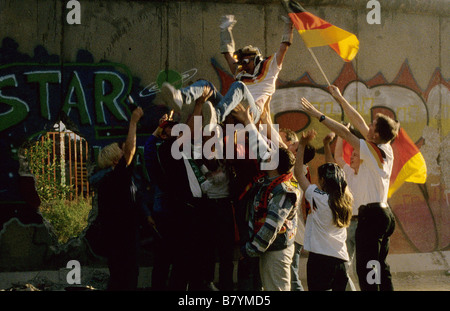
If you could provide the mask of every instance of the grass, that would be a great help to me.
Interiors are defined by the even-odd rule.
[[[42,202],[40,209],[42,214],[51,224],[54,228],[58,237],[58,241],[63,244],[73,237],[77,237],[84,229],[87,225],[89,213],[92,207],[91,200],[82,198],[77,201],[70,201],[62,199],[57,199],[47,202]]]

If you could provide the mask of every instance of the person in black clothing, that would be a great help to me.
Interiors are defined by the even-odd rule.
[[[139,272],[138,257],[138,209],[135,203],[136,189],[132,179],[133,171],[132,161],[136,150],[136,131],[138,122],[143,115],[143,108],[137,107],[132,113],[127,138],[122,147],[117,143],[113,143],[103,148],[98,156],[98,164],[100,169],[113,168],[100,181],[98,189],[98,216],[104,225],[104,234],[108,235],[107,244],[107,256],[110,279],[106,290],[136,290]]]

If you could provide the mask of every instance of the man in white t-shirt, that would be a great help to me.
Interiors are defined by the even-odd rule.
[[[394,159],[393,152],[390,142],[398,135],[399,123],[382,114],[377,114],[369,126],[362,117],[347,101],[341,94],[338,88],[332,85],[329,90],[333,96],[340,104],[351,123],[363,136],[366,140],[360,139],[351,133],[348,128],[332,119],[328,118],[303,97],[301,103],[303,110],[311,116],[316,118],[327,127],[352,145],[354,149],[360,153],[361,164],[359,173],[361,182],[364,181],[364,190],[359,193],[362,205],[358,208],[358,226],[356,232],[356,256],[357,272],[361,290],[393,290],[390,269],[386,259],[389,249],[389,239],[395,228],[395,220],[387,202],[390,177]]]

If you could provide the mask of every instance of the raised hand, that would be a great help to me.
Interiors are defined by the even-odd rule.
[[[237,20],[235,20],[234,15],[225,15],[221,17],[220,24],[219,26],[222,30],[230,28],[229,29],[231,30],[235,24],[236,24]]]

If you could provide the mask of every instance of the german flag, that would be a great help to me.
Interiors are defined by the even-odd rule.
[[[427,169],[425,159],[416,145],[407,134],[403,128],[400,128],[398,135],[391,145],[394,153],[394,161],[391,176],[388,197],[391,197],[394,192],[399,189],[404,182],[409,182],[423,184],[426,182],[427,174]]]
[[[355,35],[337,27],[304,10],[300,4],[292,0],[282,0],[283,3],[294,26],[298,31],[302,38],[308,48],[323,46],[330,46],[344,61],[349,62],[356,56],[359,48],[359,41]]]
[[[388,199],[406,182],[410,182],[419,184],[423,184],[426,182],[427,174],[427,169],[425,160],[419,149],[407,134],[403,128],[400,128],[398,135],[391,145],[394,153],[394,160],[390,180],[390,184],[388,194]],[[343,140],[343,157],[346,163],[350,165],[350,158],[353,148],[349,143]],[[378,160],[382,161],[382,159],[376,151],[376,147],[369,144],[369,148],[374,154]]]

